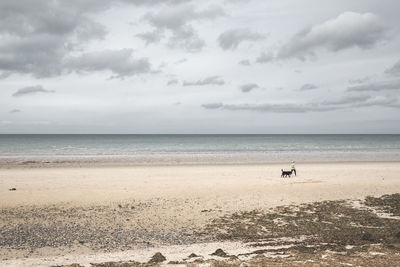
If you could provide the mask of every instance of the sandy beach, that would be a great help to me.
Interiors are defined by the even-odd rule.
[[[226,245],[226,241],[233,242],[244,240],[225,240],[224,244],[214,245],[221,240],[212,232],[202,231],[214,220],[240,212],[265,211],[281,206],[325,201],[348,200],[361,200],[368,196],[400,193],[400,162],[353,162],[349,163],[297,163],[298,175],[290,178],[280,178],[280,171],[286,164],[227,165],[141,166],[53,167],[49,168],[41,166],[0,169],[0,206],[2,214],[0,222],[1,236],[1,264],[8,266],[26,266],[79,263],[102,262],[117,258],[121,260],[146,260],[140,254],[149,258],[151,253],[163,249],[165,254],[181,255],[178,251],[185,251],[195,244],[203,244],[203,250],[209,255],[219,246],[229,251],[235,247],[245,248],[236,243],[230,246]],[[176,252],[170,251],[174,245]]]
[[[200,201],[198,206],[217,205],[223,205],[224,211],[272,207],[277,205],[325,200],[331,200],[353,198],[360,198],[370,195],[381,195],[387,193],[396,193],[400,188],[399,174],[400,170],[400,162],[355,162],[351,163],[297,163],[298,175],[289,179],[280,177],[282,168],[287,168],[287,164],[279,163],[260,165],[213,165],[169,166],[90,167],[22,168],[2,169],[0,175],[1,182],[0,187],[4,193],[0,195],[0,204],[2,208],[25,205],[51,205],[55,204],[76,205],[92,205],[96,204],[107,205],[127,201],[148,201],[156,199]],[[16,191],[8,191],[9,188],[16,188]]]

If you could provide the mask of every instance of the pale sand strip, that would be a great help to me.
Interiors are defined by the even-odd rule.
[[[77,168],[26,168],[0,169],[0,207],[6,207],[24,205],[41,205],[61,203],[75,205],[108,204],[115,202],[134,200],[144,201],[157,198],[170,199],[196,199],[206,209],[209,202],[220,204],[223,211],[271,207],[282,204],[299,203],[312,201],[357,198],[362,198],[368,195],[380,195],[388,193],[395,193],[400,191],[400,162],[369,162],[367,163],[311,163],[297,164],[299,176],[288,179],[280,178],[280,169],[286,166],[282,164],[254,165],[153,166],[107,167]],[[7,191],[15,186],[16,191]]]

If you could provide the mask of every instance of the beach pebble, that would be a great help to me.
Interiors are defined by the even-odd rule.
[[[162,262],[166,260],[165,256],[163,256],[160,252],[156,252],[158,253],[155,253],[151,259],[150,258],[149,263],[158,263]]]
[[[217,249],[214,253],[210,254],[213,256],[226,257],[228,256],[223,250],[219,248],[220,249]]]

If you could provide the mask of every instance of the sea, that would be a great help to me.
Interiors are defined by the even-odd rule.
[[[160,163],[256,163],[298,161],[318,162],[341,161],[400,161],[400,135],[325,135],[241,135],[143,135],[89,134],[85,135],[77,134],[66,135],[62,134],[28,135],[18,135],[2,134],[0,138],[0,158],[6,159],[31,158],[85,158],[114,159],[123,158],[135,163]]]

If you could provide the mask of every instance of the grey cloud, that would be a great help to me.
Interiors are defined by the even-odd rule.
[[[346,109],[374,106],[394,108],[400,108],[400,105],[397,98],[385,97],[380,96],[376,97],[366,96],[349,96],[338,99],[330,100],[319,102],[313,102],[301,104],[290,103],[276,104],[225,104],[221,103],[203,104],[202,107],[208,109],[221,109],[225,110],[238,111],[242,110],[247,111],[267,112],[276,113],[295,113],[318,112],[325,112]]]
[[[398,100],[396,97],[384,96],[378,96],[374,97],[371,97],[369,98],[364,102],[357,103],[353,106],[356,107],[363,107],[378,106],[396,108],[400,108],[400,103],[399,105]]]
[[[251,111],[265,112],[284,113],[296,113],[315,112],[330,111],[338,109],[334,107],[328,107],[313,105],[307,104],[309,105],[304,105],[288,103],[289,104],[223,104],[218,108],[227,110],[236,111],[244,110]]]
[[[157,5],[164,4],[168,5],[173,6],[179,5],[183,3],[188,3],[192,1],[193,0],[114,0],[114,1],[118,2],[123,2],[139,6],[152,6]]]
[[[167,82],[167,84],[168,86],[178,84],[178,80],[176,79],[174,79]]]
[[[339,105],[352,104],[361,103],[366,101],[372,97],[368,95],[348,95],[348,96],[336,99],[332,99],[323,101],[322,104],[325,105]]]
[[[261,54],[258,58],[257,56],[256,62],[259,63],[268,63],[274,60],[274,57],[272,53],[261,53]]]
[[[385,71],[386,74],[394,76],[400,76],[400,60],[396,63],[390,68],[386,70]]]
[[[352,86],[347,88],[347,91],[374,91],[393,90],[399,90],[400,88],[400,80],[392,80],[388,81],[383,81],[365,84],[356,86]]]
[[[208,104],[203,104],[202,107],[206,109],[218,109],[224,106],[223,105],[222,103],[210,103]]]
[[[341,50],[349,48],[356,47],[363,49],[368,49],[373,47],[379,42],[385,39],[387,29],[376,15],[369,13],[362,14],[353,12],[344,12],[335,18],[314,26],[305,29],[299,32],[295,35],[284,45],[279,50],[277,57],[281,59],[294,58],[298,58],[304,60],[310,57],[314,57],[316,49],[324,49],[335,52]]]
[[[174,64],[178,64],[176,65],[181,64],[186,62],[189,60],[186,58],[182,58],[184,59],[181,59],[175,62]]]
[[[236,4],[240,3],[241,4],[246,3],[248,3],[253,0],[226,0],[223,2]]]
[[[22,88],[17,90],[12,96],[16,97],[33,94],[40,93],[53,93],[56,91],[52,90],[48,90],[44,89],[41,85],[36,85],[38,86],[31,86]]]
[[[63,67],[62,63],[65,57],[85,43],[91,40],[104,38],[107,33],[105,26],[98,23],[92,19],[93,14],[106,10],[117,3],[146,6],[160,5],[167,6],[178,6],[184,2],[189,2],[184,0],[78,0],[60,1],[42,0],[38,1],[22,0],[17,1],[11,0],[1,0],[0,8],[0,76],[4,78],[14,73],[29,74],[39,78],[60,75]]]
[[[136,36],[145,41],[146,45],[148,45],[152,43],[159,43],[164,36],[164,35],[163,31],[156,29],[156,30],[148,32],[141,33],[136,35]]]
[[[24,36],[28,34],[44,34],[42,33],[61,35],[68,34],[74,31],[79,24],[81,19],[86,19],[80,14],[78,14],[79,6],[69,5],[68,9],[63,4],[52,1],[37,1],[34,3],[28,0],[17,1],[5,0],[0,2],[0,19],[1,21],[0,32],[6,33],[14,35]]]
[[[247,59],[239,61],[239,64],[245,66],[251,66],[251,62],[248,60]]]
[[[169,29],[173,30],[178,29],[185,25],[191,21],[195,20],[210,19],[214,19],[225,14],[224,10],[218,6],[210,6],[203,10],[196,10],[194,6],[190,5],[183,5],[177,7],[164,9],[157,13],[156,14],[151,12],[145,15],[144,19],[148,21],[153,25],[158,28],[165,29]]]
[[[183,86],[199,86],[212,85],[216,85],[220,86],[225,84],[225,82],[221,77],[217,76],[211,76],[201,80],[200,80],[193,82],[184,81],[183,84]]]
[[[9,112],[12,113],[19,113],[22,111],[18,109],[13,109]]]
[[[231,29],[224,32],[218,37],[218,41],[221,48],[225,50],[232,49],[232,50],[237,48],[240,44],[241,43],[245,41],[255,41],[266,38],[265,37],[265,36],[256,32],[253,32],[249,29],[245,28],[239,28],[235,29]]]
[[[318,88],[316,85],[312,84],[306,84],[302,85],[299,89],[300,91],[304,91],[316,89]]]
[[[98,23],[87,19],[82,19],[81,23],[77,26],[75,30],[76,38],[80,41],[87,41],[95,39],[104,39],[107,33],[107,31],[104,25]]]
[[[106,50],[95,52],[85,53],[81,55],[76,57],[72,57],[66,60],[65,67],[71,71],[81,72],[102,71],[110,71],[115,74],[117,78],[121,78],[134,75],[143,73],[147,73],[151,71],[151,66],[147,58],[134,59],[132,55],[133,49],[122,49],[120,50]]]
[[[123,3],[127,4],[149,6],[161,4],[174,5],[178,5],[190,2],[190,0],[81,0],[59,1],[43,0],[33,2],[29,0],[21,0],[17,1],[11,0],[4,0],[0,2],[0,32],[24,36],[32,33],[39,34],[43,33],[61,35],[68,34],[77,30],[85,31],[85,29],[79,29],[80,27],[85,28],[96,28],[95,32],[99,32],[99,27],[103,28],[105,27],[91,20],[87,14],[97,13],[106,10],[116,3]]]
[[[240,90],[245,93],[249,92],[254,89],[259,88],[259,86],[255,83],[251,83],[247,84],[244,84],[240,86]]]
[[[9,40],[4,40],[0,44],[0,70],[1,70],[9,74],[15,72],[25,74],[29,73],[39,78],[59,75],[62,70],[61,62],[64,55],[68,52],[68,48],[63,45],[64,40],[52,35],[40,34],[41,35],[36,35],[29,38],[22,38],[16,37]]]
[[[70,1],[34,1],[11,1],[5,0],[0,2],[0,69],[5,73],[20,73],[24,74],[29,73],[37,77],[43,77],[59,75],[61,67],[60,65],[63,58],[73,47],[77,45],[74,40],[85,41],[93,39],[103,38],[106,33],[105,27],[93,21],[85,14],[89,10],[81,10],[80,2],[75,1],[75,4]]]
[[[371,80],[372,79],[368,76],[365,76],[367,77],[357,79],[353,79],[349,80],[349,83],[352,84],[361,84]]]
[[[387,107],[400,108],[400,104],[398,102],[398,98],[389,96],[380,96],[360,95],[349,95],[342,98],[324,101],[323,100],[322,105],[336,106],[345,108],[348,107],[354,108],[361,107],[365,107],[376,106]]]
[[[172,8],[165,8],[158,12],[159,13],[150,12],[145,15],[143,19],[147,21],[156,28],[155,32],[159,31],[161,32],[168,30],[172,32],[172,35],[169,39],[168,46],[172,48],[182,48],[192,52],[199,51],[206,44],[198,35],[194,28],[189,23],[193,21],[214,19],[221,16],[225,15],[224,11],[221,7],[212,5],[207,8],[202,10],[197,10],[193,5],[182,5]]]
[[[12,76],[12,72],[10,71],[4,71],[0,73],[0,79],[4,79],[10,76],[11,74]]]
[[[201,50],[205,45],[205,42],[201,39],[200,38],[197,33],[193,28],[192,26],[188,25],[186,25],[174,31],[172,36],[171,37],[168,42],[168,46],[172,48],[182,48],[188,51],[193,52],[197,52]]]

